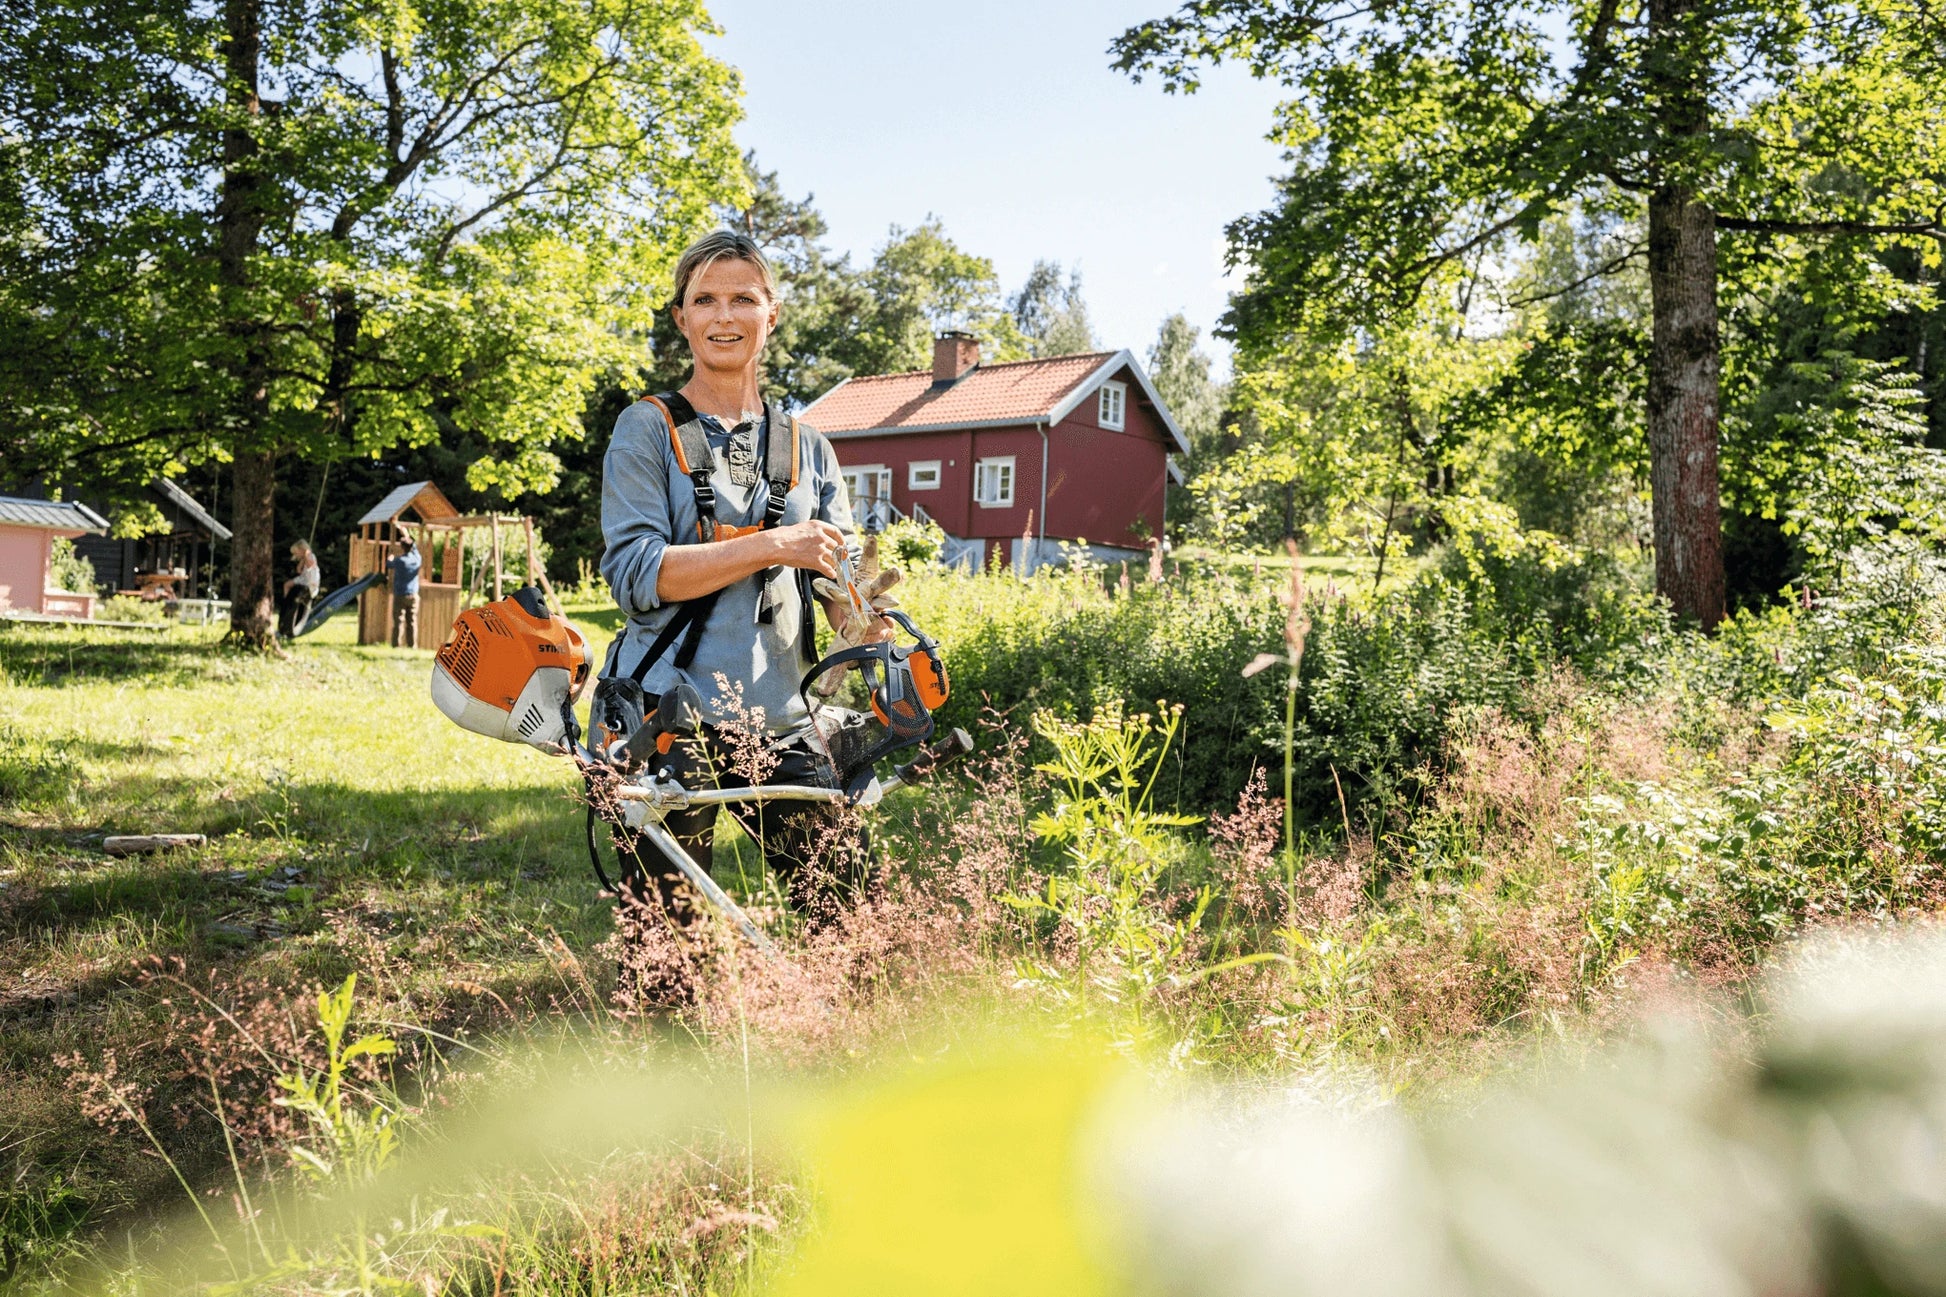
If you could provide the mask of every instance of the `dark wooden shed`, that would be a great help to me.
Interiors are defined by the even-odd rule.
[[[163,515],[165,531],[132,539],[103,535],[86,535],[74,541],[76,552],[92,562],[98,583],[111,591],[140,593],[146,583],[153,595],[171,593],[184,598],[202,598],[214,593],[214,574],[210,567],[214,543],[230,541],[232,533],[176,483],[166,478],[155,478],[146,491]],[[157,582],[152,579],[180,572],[180,580]]]

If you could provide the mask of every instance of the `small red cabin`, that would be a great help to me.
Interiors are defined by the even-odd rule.
[[[995,559],[1027,572],[1053,557],[1059,543],[1084,544],[1097,559],[1134,558],[1161,532],[1173,453],[1188,453],[1188,444],[1130,351],[1089,353],[982,366],[975,338],[950,332],[936,339],[933,370],[847,379],[810,404],[802,418],[832,440],[860,526],[873,531],[902,516],[935,522],[949,535],[947,561],[984,563]]]

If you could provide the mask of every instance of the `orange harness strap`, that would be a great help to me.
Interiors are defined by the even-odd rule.
[[[671,447],[680,470],[690,478],[696,495],[698,541],[732,539],[781,525],[787,496],[799,483],[802,432],[797,418],[784,414],[774,402],[767,405],[768,425],[765,476],[771,491],[763,522],[753,525],[719,523],[715,515],[715,491],[709,480],[715,458],[699,425],[695,411],[679,393],[644,394],[641,399],[653,405],[663,417],[669,432]],[[786,453],[780,434],[785,422],[789,425],[788,464],[782,462]],[[692,450],[703,459],[693,463]]]

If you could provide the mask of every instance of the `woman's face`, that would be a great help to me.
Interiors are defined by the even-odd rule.
[[[749,262],[725,257],[714,262],[689,281],[685,303],[673,310],[675,324],[686,338],[698,367],[721,373],[753,372],[777,319],[778,305],[770,299],[759,271]]]

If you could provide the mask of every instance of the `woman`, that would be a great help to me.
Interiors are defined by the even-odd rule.
[[[673,400],[645,397],[620,415],[604,462],[602,522],[606,548],[600,570],[629,621],[610,652],[604,675],[634,675],[654,708],[656,698],[683,682],[695,687],[704,702],[705,724],[699,740],[679,751],[672,772],[685,786],[741,786],[753,781],[836,786],[835,775],[797,688],[812,661],[809,604],[823,602],[827,618],[853,641],[886,638],[885,625],[846,628],[839,600],[814,597],[811,580],[834,577],[855,531],[837,460],[827,440],[761,400],[760,359],[780,313],[772,272],[754,240],[722,230],[687,248],[676,267],[672,317],[693,353],[693,372]],[[783,803],[735,810],[813,926],[834,917],[844,889],[863,869],[862,851],[848,848],[837,872],[813,868],[813,840],[826,815],[817,807]],[[678,870],[639,840],[636,845],[660,906],[680,924],[694,915]],[[665,824],[702,868],[710,863],[716,807],[699,807],[671,815]]]
[[[320,587],[320,570],[315,554],[307,540],[298,540],[291,545],[289,552],[296,566],[296,575],[283,583],[279,604],[280,619],[279,634],[284,638],[292,638],[303,626]]]

